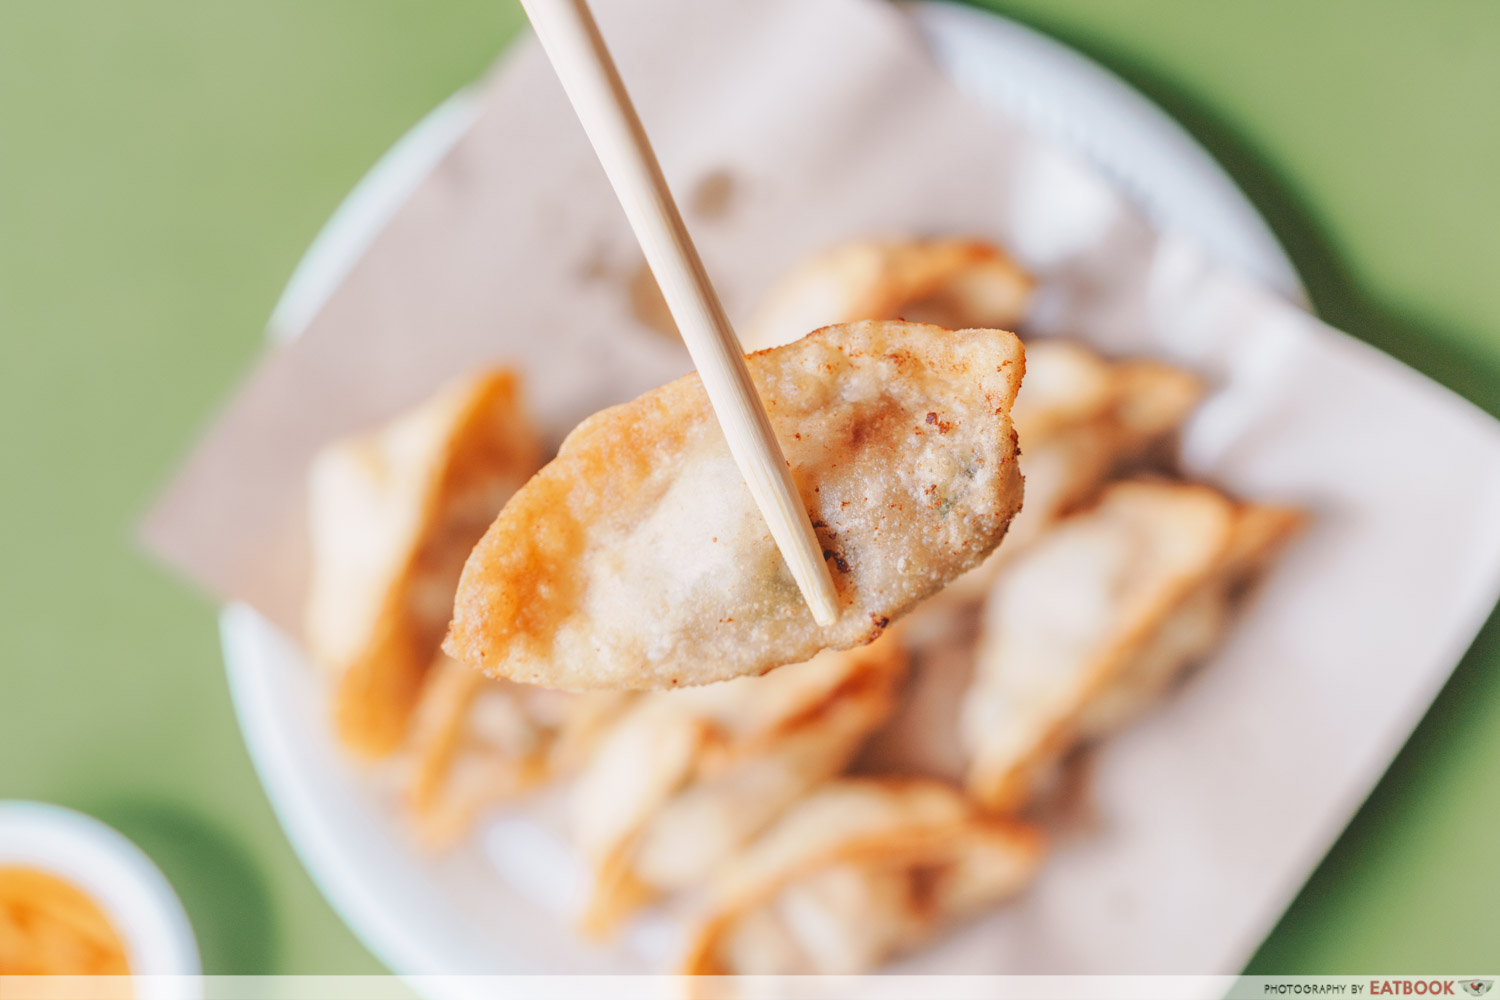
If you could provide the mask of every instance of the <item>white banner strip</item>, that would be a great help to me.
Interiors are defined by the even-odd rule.
[[[950,976],[932,975],[683,977],[675,976],[148,976],[132,977],[0,976],[0,1000],[353,1000],[492,1000],[511,997],[541,1000],[762,1000],[1140,1000],[1261,1000],[1278,997],[1484,997],[1492,991],[1500,972],[1481,976],[1431,975],[1290,976]]]

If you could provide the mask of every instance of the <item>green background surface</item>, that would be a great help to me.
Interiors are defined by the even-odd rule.
[[[83,809],[117,826],[151,853],[185,899],[210,973],[348,973],[379,969],[321,898],[291,852],[254,777],[230,709],[210,602],[147,562],[131,543],[132,524],[199,428],[258,354],[265,318],[301,252],[345,193],[384,149],[437,102],[481,73],[522,21],[512,2],[352,0],[133,1],[0,0],[0,786],[0,796],[44,799]],[[1157,3],[1020,0],[992,5],[1080,48],[1155,98],[1207,145],[1262,208],[1301,269],[1321,315],[1500,413],[1500,3]],[[1500,968],[1500,626],[1493,617],[1412,740],[1250,966],[1255,973],[1471,972]]]

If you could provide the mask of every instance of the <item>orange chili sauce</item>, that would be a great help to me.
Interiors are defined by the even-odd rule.
[[[77,887],[54,875],[34,868],[0,866],[0,975],[129,975],[126,951],[121,938],[96,902]]]

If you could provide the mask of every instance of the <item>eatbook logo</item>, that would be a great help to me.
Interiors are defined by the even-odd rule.
[[[1494,980],[1470,980],[1462,982],[1462,987],[1467,994],[1476,997],[1484,996],[1490,992],[1494,983]]]

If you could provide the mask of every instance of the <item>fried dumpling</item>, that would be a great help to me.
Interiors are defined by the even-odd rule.
[[[1032,880],[1044,854],[1044,840],[1039,830],[1010,820],[982,815],[961,793],[943,783],[927,780],[847,779],[828,783],[797,804],[741,854],[717,881],[713,912],[696,927],[682,972],[700,975],[853,974],[869,970],[899,952],[911,949],[946,924],[1016,894]]]
[[[1018,462],[1025,479],[1025,504],[1013,521],[1004,545],[923,605],[907,621],[910,637],[921,643],[942,642],[955,633],[983,599],[1000,568],[1066,514],[1091,501],[1111,478],[1135,467],[1172,464],[1167,446],[1202,396],[1202,381],[1191,373],[1168,364],[1147,360],[1109,361],[1081,343],[1047,339],[1026,344],[1027,374],[1011,413],[1020,451]]]
[[[946,597],[979,599],[1004,560],[1016,555],[1063,515],[1093,498],[1111,476],[1146,459],[1179,429],[1201,397],[1203,387],[1197,376],[1168,364],[1145,360],[1109,361],[1079,343],[1044,339],[1027,344],[1027,376],[1012,413],[1021,452],[1020,467],[1026,482],[1026,503],[1013,522],[1006,545],[982,566],[955,583]]]
[[[601,692],[578,695],[490,679],[440,654],[425,680],[397,766],[405,802],[422,842],[437,849],[453,844],[469,832],[476,818],[485,810],[577,770],[613,720],[633,696],[627,693]]]
[[[740,336],[747,352],[785,345],[824,325],[862,320],[904,320],[930,323],[948,328],[1013,328],[1023,316],[1034,281],[995,246],[978,240],[952,238],[885,242],[863,241],[840,245],[813,256],[773,286]]]
[[[824,651],[808,662],[784,667],[764,677],[745,677],[713,685],[642,695],[606,734],[575,785],[573,804],[575,839],[595,873],[594,892],[582,924],[593,933],[604,933],[634,908],[656,896],[701,884],[746,842],[807,791],[845,768],[865,738],[890,715],[905,666],[905,652],[893,635],[848,651]]]
[[[1022,489],[1009,413],[1024,367],[1023,351],[1013,334],[988,330],[951,331],[918,323],[864,322],[823,329],[793,344],[750,356],[747,361],[828,559],[840,603],[839,619],[829,628],[816,625],[745,486],[697,376],[689,376],[587,419],[566,439],[558,456],[514,496],[476,548],[464,570],[446,650],[491,675],[560,689],[663,688],[725,680],[811,659],[820,650],[868,643],[894,619],[977,563],[999,544],[1020,502]]]
[[[1046,783],[1070,748],[1114,731],[1156,699],[1178,674],[1209,651],[1224,632],[1236,597],[1302,520],[1297,511],[1235,502],[1202,485],[1129,480],[1108,487],[1096,506],[1067,518],[1003,566],[986,601],[974,677],[962,707],[961,732],[970,757],[967,783],[971,795],[994,810],[1018,810]]]
[[[399,747],[428,669],[439,650],[464,560],[509,496],[539,467],[541,454],[538,438],[522,411],[516,375],[498,370],[450,385],[428,401],[377,430],[335,442],[318,454],[311,469],[309,508],[312,562],[305,626],[310,654],[338,676],[334,701],[337,730],[348,748],[368,756],[384,755]]]
[[[1038,340],[1027,343],[1027,375],[1011,415],[1021,450],[1020,467],[1026,481],[1026,503],[1010,528],[1007,544],[988,565],[965,576],[945,593],[946,603],[980,598],[1001,559],[1016,552],[1069,509],[1089,500],[1113,473],[1136,462],[1176,431],[1202,397],[1202,382],[1193,374],[1163,363],[1140,360],[1108,361],[1082,344],[1061,340]],[[835,247],[802,263],[774,286],[741,337],[747,349],[768,348],[793,341],[821,325],[859,320],[920,320],[952,327],[1010,327],[1021,320],[1034,282],[995,246],[975,240],[936,239],[889,242],[857,242]]]

